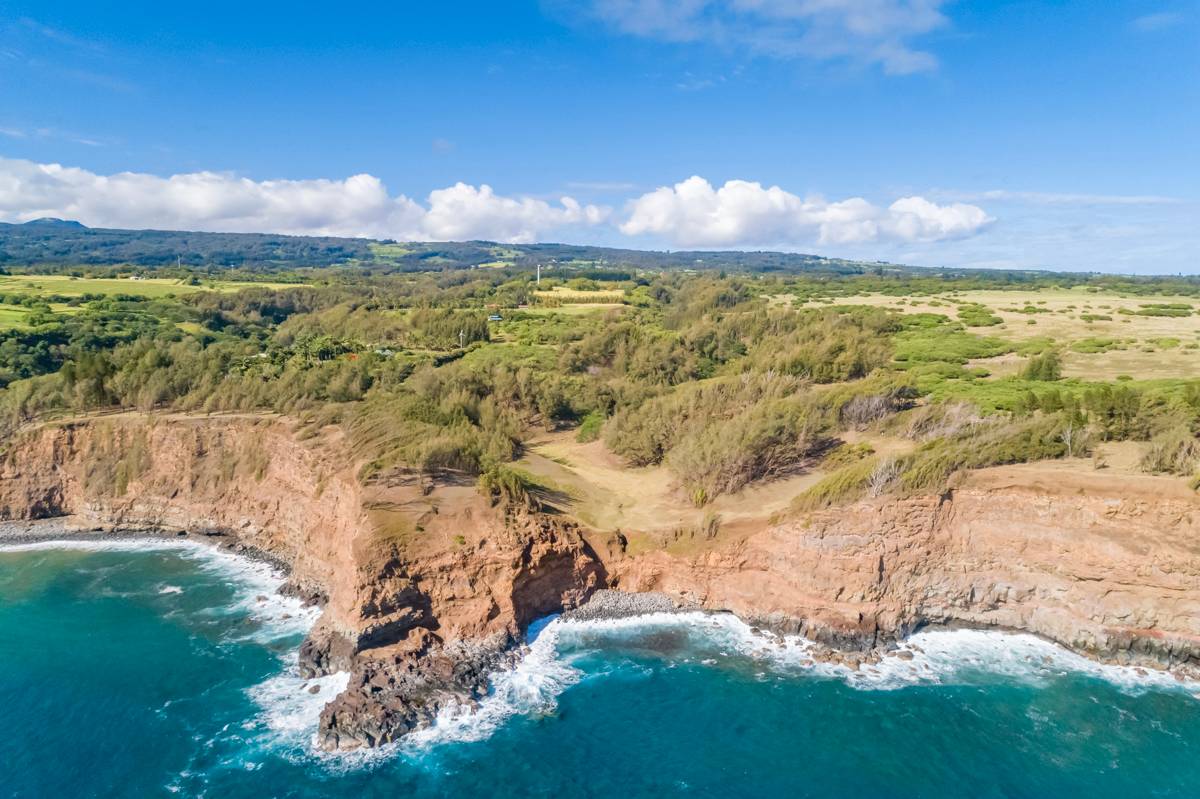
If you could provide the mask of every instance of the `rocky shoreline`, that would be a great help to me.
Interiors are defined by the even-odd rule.
[[[1007,467],[971,475],[945,494],[873,500],[729,529],[710,540],[677,546],[631,545],[629,536],[589,529],[573,518],[495,502],[459,480],[428,481],[400,471],[362,481],[358,461],[336,428],[302,438],[288,419],[132,414],[30,428],[0,462],[0,518],[42,520],[0,523],[0,546],[51,541],[184,539],[263,561],[289,575],[282,591],[323,605],[323,612],[298,652],[304,677],[350,672],[349,688],[331,701],[321,719],[320,740],[328,748],[376,746],[425,724],[447,703],[471,702],[487,689],[485,677],[519,657],[522,634],[534,620],[556,613],[584,622],[667,612],[732,613],[767,639],[801,635],[821,658],[860,668],[903,648],[903,639],[922,629],[953,626],[1031,633],[1098,662],[1188,673],[1200,667],[1200,500],[1191,488],[1159,477],[1119,478],[1101,473]],[[115,474],[124,451],[136,444],[152,456],[122,489],[91,479],[98,465]]]
[[[310,678],[342,669],[351,671],[349,686],[323,708],[316,739],[319,746],[330,751],[380,746],[398,741],[410,732],[430,726],[446,708],[472,708],[488,693],[494,673],[515,667],[527,650],[512,634],[496,634],[483,639],[444,642],[422,630],[404,645],[359,653],[345,652],[337,663],[318,660],[311,633],[300,649],[301,674]],[[193,541],[268,564],[286,574],[290,565],[273,555],[240,542],[235,535],[216,531],[194,533],[150,527],[78,525],[69,515],[38,520],[0,522],[0,546],[61,541]],[[784,637],[798,635],[813,642],[807,654],[814,661],[858,670],[889,658],[912,659],[912,652],[902,646],[906,636],[839,636],[837,641],[821,640],[802,620],[775,614],[765,617],[743,618],[753,634],[763,636],[767,646],[783,646]],[[640,592],[603,588],[593,591],[585,601],[560,613],[564,622],[603,622],[649,615],[692,613],[730,613],[655,591]],[[1027,629],[955,622],[923,625],[921,629],[987,629],[1029,634]],[[1074,647],[1063,647],[1099,662],[1126,666],[1122,659]],[[1193,667],[1159,667],[1179,680],[1196,680],[1200,675]],[[293,593],[286,584],[282,593]]]
[[[245,544],[232,535],[222,531],[191,532],[184,530],[165,530],[158,527],[113,525],[109,526],[81,525],[70,515],[28,520],[0,521],[0,547],[56,542],[133,541],[192,541],[267,564],[286,576],[291,574],[291,564],[270,552]],[[286,594],[295,594],[288,583],[280,590]],[[320,604],[315,598],[308,604]]]
[[[679,602],[662,592],[640,592],[634,593],[611,589],[600,589],[593,592],[587,601],[574,608],[568,609],[562,613],[561,618],[566,621],[597,621],[614,620],[658,613],[673,613],[692,612],[702,610],[698,603]]]

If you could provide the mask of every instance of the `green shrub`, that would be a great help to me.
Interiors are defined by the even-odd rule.
[[[791,508],[795,511],[809,511],[847,503],[861,498],[866,494],[871,477],[878,464],[878,460],[872,456],[840,468],[823,478],[819,482],[805,490],[792,501]]]
[[[491,499],[493,503],[523,505],[535,509],[539,504],[534,497],[534,490],[538,485],[528,473],[507,465],[496,465],[480,474],[477,483],[477,487],[480,493]]]
[[[1081,353],[1088,354],[1102,353],[1115,349],[1122,349],[1120,341],[1109,338],[1086,338],[1073,342],[1070,346],[1071,350]]]
[[[977,304],[959,305],[958,318],[966,325],[971,327],[999,325],[1003,322],[1002,318],[995,315],[985,306]]]
[[[1053,382],[1061,379],[1061,359],[1056,350],[1050,350],[1042,354],[1029,359],[1021,374],[1022,378],[1033,381]]]
[[[576,440],[580,443],[588,443],[599,439],[604,424],[606,420],[604,414],[598,411],[592,411],[585,416],[582,420],[577,431]]]
[[[814,412],[806,399],[789,398],[757,404],[728,420],[717,420],[692,426],[666,456],[666,464],[679,478],[696,504],[701,505],[722,494],[734,492],[753,481],[783,476],[797,468],[825,444],[823,436],[829,423]]]
[[[1142,471],[1153,473],[1163,473],[1177,475],[1191,475],[1195,473],[1200,462],[1200,442],[1188,427],[1180,425],[1164,431],[1153,437],[1144,451],[1139,464]]]
[[[932,440],[901,461],[900,487],[907,492],[935,491],[944,488],[952,474],[961,470],[1063,457],[1069,454],[1081,457],[1091,452],[1091,440],[1085,427],[1079,419],[1057,414],[1018,421],[996,420],[960,435]]]
[[[1138,315],[1160,317],[1187,317],[1192,315],[1192,306],[1187,304],[1177,303],[1152,303],[1150,304],[1142,304],[1140,308],[1137,312]]]

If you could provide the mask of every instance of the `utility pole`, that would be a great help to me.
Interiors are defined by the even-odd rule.
[[[541,265],[540,262],[537,266],[537,274],[536,283],[540,288],[541,272]]]

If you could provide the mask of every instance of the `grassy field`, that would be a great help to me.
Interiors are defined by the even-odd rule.
[[[551,306],[560,304],[565,305],[616,305],[621,303],[626,293],[622,290],[592,290],[586,291],[570,289],[564,286],[556,286],[549,290],[543,290],[534,292],[539,301]]]
[[[1186,378],[1200,375],[1200,305],[1194,298],[1162,296],[1123,296],[1078,288],[1035,291],[965,291],[925,297],[898,297],[872,294],[837,299],[836,304],[881,307],[904,313],[935,313],[962,320],[972,332],[1021,345],[1052,344],[1063,349],[1063,376],[1092,380],[1111,380],[1124,375],[1140,380]],[[997,377],[1014,374],[1026,360],[1018,355],[1008,354],[971,360],[970,365],[986,369]],[[803,307],[819,307],[820,303],[810,302]]]
[[[161,278],[133,279],[107,279],[75,278],[64,275],[14,275],[0,277],[0,294],[80,296],[86,294],[124,294],[148,297],[159,297],[205,291],[233,292],[250,287],[263,287],[276,288],[294,286],[299,284],[254,283],[227,281],[206,281],[199,285],[187,285],[178,280]]]
[[[27,327],[27,318],[32,313],[31,309],[25,307],[0,304],[0,331]],[[54,313],[64,313],[68,314],[78,312],[77,308],[63,304],[56,303],[49,306]]]
[[[664,547],[683,554],[704,543],[705,536],[696,534],[715,513],[725,533],[736,533],[746,526],[751,529],[773,515],[786,511],[795,496],[828,475],[819,465],[784,478],[755,483],[733,494],[721,496],[704,508],[696,508],[667,466],[629,467],[600,442],[579,443],[573,431],[546,434],[533,441],[517,465],[569,495],[569,510],[590,526],[605,531],[620,530],[630,536],[630,546]],[[894,456],[913,449],[913,442],[889,438],[865,436],[851,432],[842,437],[848,445],[868,443],[877,452]]]
[[[568,316],[577,316],[598,313],[611,309],[617,309],[627,307],[617,301],[608,303],[576,303],[559,306],[538,306],[522,309],[522,313],[533,315],[551,315],[558,314]]]

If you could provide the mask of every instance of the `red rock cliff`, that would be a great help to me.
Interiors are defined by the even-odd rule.
[[[223,532],[289,562],[297,589],[327,597],[326,611],[301,651],[305,673],[352,669],[350,688],[326,708],[321,739],[329,747],[377,745],[429,720],[447,696],[475,691],[519,631],[534,617],[580,602],[594,588],[614,583],[627,590],[657,591],[844,646],[863,647],[885,642],[924,624],[965,623],[1029,630],[1101,658],[1187,667],[1200,662],[1200,502],[1181,482],[1160,478],[1106,475],[1035,466],[979,471],[943,496],[877,500],[797,517],[682,548],[669,545],[630,556],[614,537],[593,533],[599,555],[574,523],[564,518],[491,507],[469,483],[393,474],[362,481],[355,456],[335,428],[307,432],[288,419],[260,416],[194,416],[126,414],[39,426],[11,441],[0,465],[0,515],[11,519],[70,514],[81,526],[124,526]]]

